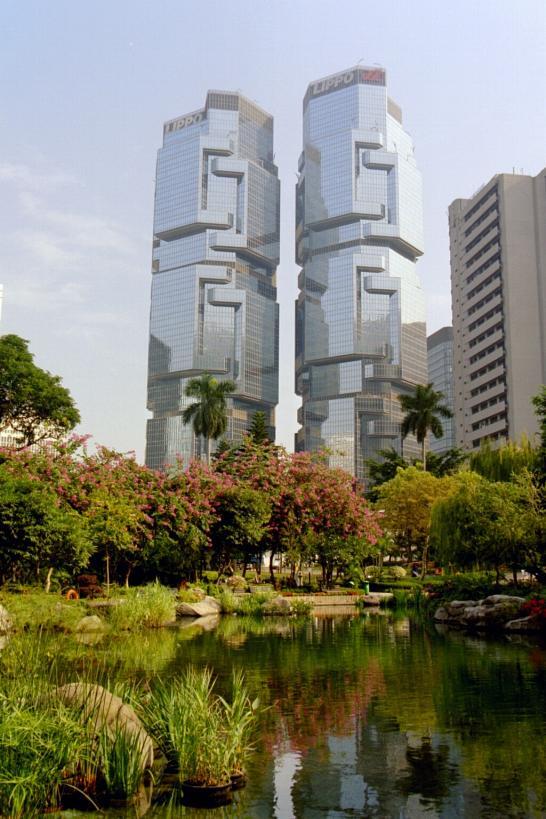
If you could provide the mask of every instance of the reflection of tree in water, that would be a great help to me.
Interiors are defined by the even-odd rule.
[[[458,781],[459,777],[456,767],[450,761],[450,750],[448,744],[440,743],[434,748],[430,737],[423,737],[417,747],[408,745],[405,755],[408,767],[407,772],[397,780],[397,788],[401,794],[408,796],[412,794],[419,794],[426,800],[431,800],[439,807],[448,796],[452,787]]]

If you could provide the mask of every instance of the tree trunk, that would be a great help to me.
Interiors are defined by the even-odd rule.
[[[129,566],[126,571],[125,575],[124,584],[125,588],[129,588],[129,578],[131,573],[132,567]]]
[[[427,536],[423,550],[422,559],[421,581],[423,580],[427,572],[428,562],[429,543],[429,539]]]
[[[54,570],[53,567],[50,567],[47,572],[47,574],[45,584],[45,592],[48,593],[50,592],[52,575]]]
[[[205,437],[205,454],[206,464],[210,466],[210,437],[206,436]]]
[[[517,586],[518,584],[517,572],[517,568],[518,567],[514,566],[512,568],[512,576],[514,585]]]
[[[426,435],[422,442],[422,455],[423,471],[426,471]]]
[[[270,553],[269,567],[270,579],[274,587],[275,584],[275,578],[273,564],[275,553],[273,550]]]

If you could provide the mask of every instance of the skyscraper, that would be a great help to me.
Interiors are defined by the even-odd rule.
[[[427,338],[428,364],[428,381],[433,384],[434,390],[443,394],[442,405],[447,406],[453,413],[453,329],[450,325],[436,331]],[[441,453],[455,447],[454,418],[440,418],[444,434],[440,438],[436,438],[430,433],[428,437],[429,449],[435,453]]]
[[[276,302],[276,270],[279,252],[279,180],[273,160],[273,118],[239,93],[208,91],[204,108],[164,123],[163,145],[158,153],[155,200],[147,407],[154,413],[147,426],[146,464],[159,469],[181,457],[186,461],[201,454],[202,443],[182,421],[181,412],[190,401],[184,393],[188,379],[208,371],[220,379],[234,379],[237,391],[229,400],[228,440],[238,440],[249,426],[254,412],[264,411],[271,432],[274,436],[274,409],[278,399],[278,306]]]
[[[469,199],[457,199],[449,207],[452,299],[454,344],[454,402],[457,444],[467,450],[479,447],[482,440],[519,440],[522,434],[533,435],[538,429],[530,399],[546,381],[546,167],[536,177],[512,174],[498,174]]]
[[[303,147],[296,190],[296,261],[302,266],[296,310],[296,392],[303,397],[295,448],[301,451],[328,448],[330,464],[340,466],[361,479],[365,476],[365,460],[385,448],[401,449],[399,394],[412,393],[416,384],[427,382],[427,361],[424,299],[415,265],[423,250],[421,177],[415,162],[412,140],[403,127],[401,110],[387,95],[385,70],[358,66],[309,84],[303,103]],[[412,437],[403,442],[404,455],[419,457],[420,449]]]

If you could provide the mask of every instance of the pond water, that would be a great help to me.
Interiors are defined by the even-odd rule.
[[[256,751],[248,767],[249,781],[230,806],[209,811],[154,805],[147,817],[274,817],[278,819],[329,817],[503,817],[546,816],[546,650],[534,641],[523,638],[488,640],[448,631],[404,617],[377,613],[295,619],[226,617],[203,624],[122,637],[104,637],[97,645],[87,647],[88,657],[120,674],[137,679],[175,674],[189,664],[214,668],[220,690],[235,667],[244,669],[248,686],[266,708],[262,713]],[[70,656],[70,643],[57,648]]]

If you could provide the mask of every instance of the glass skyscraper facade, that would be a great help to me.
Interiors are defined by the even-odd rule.
[[[159,470],[181,458],[187,463],[191,457],[200,457],[203,443],[182,420],[183,409],[194,400],[184,396],[188,379],[207,372],[236,383],[236,391],[229,400],[228,440],[239,440],[258,410],[265,412],[271,433],[274,437],[274,411],[278,398],[278,306],[276,302],[276,271],[279,253],[279,179],[273,160],[273,118],[239,93],[208,91],[205,107],[164,124],[163,145],[158,152],[155,198],[147,405],[153,414],[147,425],[146,464]]]
[[[296,392],[302,396],[296,450],[329,449],[329,464],[343,468],[362,480],[366,475],[365,459],[377,457],[379,449],[402,448],[400,425],[402,416],[398,395],[412,393],[416,384],[427,383],[427,354],[424,298],[415,264],[423,249],[421,177],[415,161],[412,140],[403,127],[401,110],[387,95],[385,69],[356,67],[309,84],[303,103],[303,143],[296,194],[296,259],[301,268],[296,306]],[[420,448],[411,437],[402,442],[406,457],[419,456]]]
[[[454,386],[453,363],[453,327],[445,326],[429,336],[427,340],[428,360],[428,381],[432,384],[435,391],[442,393],[443,397],[441,404],[454,411]],[[436,438],[431,433],[428,437],[428,447],[434,453],[439,454],[455,447],[455,426],[453,418],[440,418],[443,434],[440,438]]]

